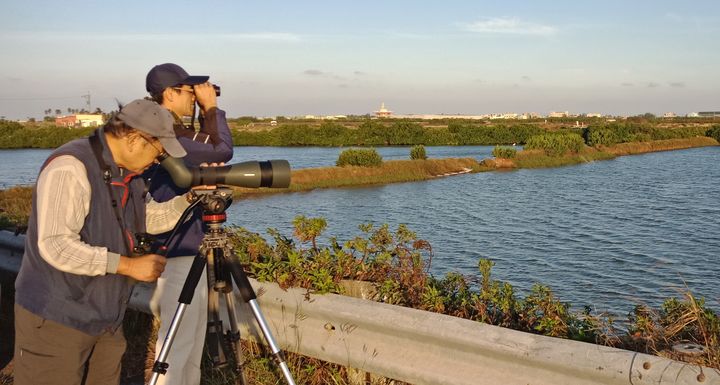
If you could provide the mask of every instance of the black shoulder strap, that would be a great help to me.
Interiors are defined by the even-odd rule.
[[[102,145],[99,138],[99,132],[97,129],[89,138],[90,143],[94,154],[99,165],[103,173],[103,178],[105,182],[109,185],[111,181],[111,176],[110,167],[105,162],[102,156]]]
[[[106,185],[107,189],[116,218],[121,230],[122,235],[128,254],[133,253],[127,238],[126,229],[118,203],[113,193],[111,184],[112,178],[110,166],[104,161],[102,154],[102,145],[99,136],[100,135],[99,130],[95,130],[89,139],[92,149],[98,163],[103,173],[103,179]]]

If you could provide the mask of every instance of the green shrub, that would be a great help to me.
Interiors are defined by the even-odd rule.
[[[349,149],[342,151],[336,163],[336,165],[341,167],[350,165],[355,166],[375,167],[382,165],[382,158],[374,147],[369,149]]]
[[[714,125],[706,132],[706,136],[711,137],[715,139],[720,142],[720,125]]]
[[[423,160],[427,159],[426,151],[424,146],[422,145],[416,145],[411,148],[410,153],[410,158],[413,160]]]
[[[497,158],[503,158],[508,159],[515,158],[517,151],[515,148],[507,147],[496,146],[493,150],[492,155]]]
[[[598,129],[590,127],[588,127],[583,130],[583,136],[585,143],[589,146],[610,146],[616,144],[620,142],[619,138],[613,130],[606,128],[602,128]]]
[[[560,133],[558,134],[543,134],[530,137],[524,148],[529,150],[536,149],[543,150],[548,156],[560,156],[568,152],[572,152],[576,153],[583,149],[584,144],[584,140],[579,134],[571,133]]]
[[[90,135],[95,128],[91,127],[70,129],[63,127],[54,126],[38,127],[26,127],[14,122],[1,121],[0,124],[0,148],[55,148],[69,141]]]

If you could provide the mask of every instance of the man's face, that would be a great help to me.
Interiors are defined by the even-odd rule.
[[[193,87],[188,85],[180,85],[182,86],[173,87],[171,89],[174,94],[174,99],[171,105],[171,110],[179,116],[191,116],[193,113],[193,108],[195,101],[195,95]]]
[[[148,137],[137,132],[135,137],[129,139],[128,145],[132,153],[124,163],[123,166],[127,169],[134,172],[141,173],[157,161],[157,157],[164,151],[162,146],[156,138]]]

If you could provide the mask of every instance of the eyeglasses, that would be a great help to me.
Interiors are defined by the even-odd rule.
[[[181,91],[190,92],[188,93],[194,94],[194,89],[192,88],[189,89],[185,88],[177,87],[173,87],[173,89]]]
[[[142,135],[138,135],[143,139],[155,149],[158,153],[157,159],[158,158],[162,157],[165,153],[162,149],[157,147],[153,142],[153,140],[149,139],[146,137]]]

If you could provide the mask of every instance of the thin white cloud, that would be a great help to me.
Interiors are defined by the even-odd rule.
[[[558,28],[553,26],[538,24],[521,20],[517,18],[490,18],[463,25],[464,29],[468,31],[478,33],[501,34],[530,35],[552,35],[558,33]]]

